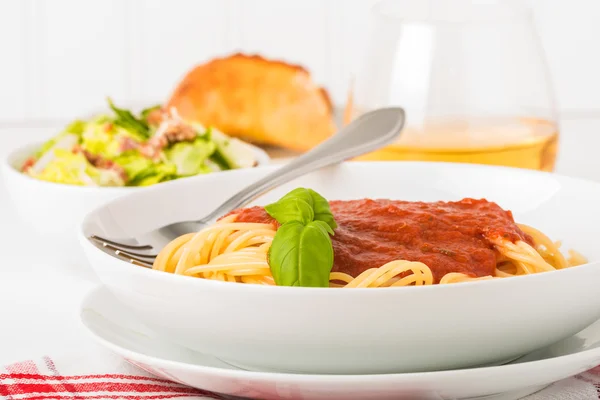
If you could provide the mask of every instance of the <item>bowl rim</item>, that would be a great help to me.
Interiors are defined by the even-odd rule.
[[[34,178],[21,172],[15,164],[20,158],[29,156],[38,148],[43,145],[44,141],[37,140],[23,144],[4,154],[2,158],[2,162],[1,166],[4,173],[19,179],[23,179],[30,182],[35,182],[44,186],[57,188],[61,187],[70,190],[86,192],[101,190],[105,192],[122,193],[131,193],[136,190],[139,190],[171,183],[175,181],[183,180],[220,173],[230,173],[238,170],[230,170],[214,172],[209,174],[202,174],[178,178],[171,181],[161,182],[148,186],[81,186],[42,180]],[[262,149],[248,142],[242,142],[249,147],[255,155],[257,162],[257,166],[243,169],[252,169],[271,165],[272,161],[268,154]]]
[[[102,253],[105,261],[115,260],[122,264],[121,268],[128,268],[127,273],[135,274],[141,279],[157,281],[162,281],[166,284],[177,285],[196,285],[197,290],[212,289],[224,291],[233,290],[239,293],[264,294],[276,293],[292,296],[302,293],[322,294],[333,293],[367,293],[374,296],[379,296],[383,294],[422,292],[434,290],[439,292],[474,288],[490,288],[494,285],[514,285],[523,284],[531,287],[531,280],[537,281],[550,280],[557,274],[565,275],[582,273],[592,268],[598,268],[600,260],[595,261],[569,268],[541,273],[512,277],[508,279],[496,279],[462,282],[444,285],[437,284],[433,285],[375,288],[354,288],[350,290],[334,290],[322,287],[288,287],[272,285],[240,284],[215,280],[195,278],[163,272],[135,265],[114,257],[106,252],[101,250],[88,239],[85,232],[90,221],[101,209],[116,205],[120,202],[127,202],[129,197],[141,196],[141,193],[120,197],[107,202],[89,212],[80,224],[77,233],[80,243],[86,252],[91,251]],[[600,193],[600,182],[585,179],[547,172],[510,167],[460,163],[409,161],[350,161],[342,164],[351,164],[359,168],[363,165],[388,165],[399,164],[418,167],[433,166],[437,168],[474,169],[482,169],[504,171],[535,176],[552,176],[558,179],[586,185],[596,186],[596,190]],[[250,169],[232,171],[238,174],[249,173],[245,170],[262,170],[267,171],[279,167],[275,165],[269,165]],[[149,195],[148,191],[168,190],[163,184],[164,189],[159,185],[149,187],[143,195]]]

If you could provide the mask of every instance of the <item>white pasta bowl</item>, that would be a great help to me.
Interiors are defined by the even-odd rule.
[[[366,289],[282,287],[223,282],[175,275],[132,265],[113,257],[86,239],[93,234],[111,238],[131,237],[170,222],[202,217],[241,187],[269,173],[273,167],[242,170],[198,180],[184,180],[134,193],[107,204],[89,214],[83,223],[80,239],[88,258],[99,277],[121,302],[152,329],[169,340],[197,351],[210,354],[232,364],[250,369],[307,373],[377,373],[438,370],[504,362],[572,335],[600,318],[600,247],[597,242],[600,237],[600,184],[551,174],[507,168],[441,163],[376,162],[372,163],[348,163],[309,174],[265,195],[255,204],[266,205],[298,186],[312,188],[330,200],[338,199],[383,198],[417,201],[457,200],[465,197],[485,198],[513,211],[516,221],[536,227],[557,240],[563,240],[563,249],[574,248],[589,258],[588,264],[561,270],[511,278],[443,285]]]
[[[18,214],[23,222],[33,230],[47,244],[48,250],[53,252],[60,261],[71,261],[77,263],[85,260],[82,254],[78,253],[77,233],[84,216],[89,212],[104,203],[124,195],[142,191],[147,188],[135,187],[88,187],[55,183],[38,180],[20,172],[20,167],[26,159],[34,153],[43,143],[33,143],[19,148],[8,154],[3,161],[1,167],[4,182]],[[268,164],[269,160],[267,154],[257,147],[252,147],[259,165]],[[187,179],[194,181],[202,181],[206,175],[198,175]],[[226,175],[230,171],[214,173],[219,176]],[[167,186],[170,182],[157,184]]]

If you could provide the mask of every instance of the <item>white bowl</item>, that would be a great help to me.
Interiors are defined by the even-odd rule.
[[[17,149],[6,156],[1,166],[4,181],[10,196],[21,219],[37,233],[60,261],[78,263],[85,260],[77,243],[77,231],[85,215],[92,210],[102,204],[126,194],[142,191],[147,188],[131,187],[87,187],[54,183],[35,179],[20,172],[19,169],[22,163],[40,147],[43,143],[33,143]],[[269,158],[264,151],[256,147],[252,146],[260,165],[269,164]],[[199,182],[203,180],[206,174],[183,179]],[[215,173],[221,177],[231,171]],[[169,185],[168,181],[157,185]]]
[[[134,236],[172,221],[198,218],[210,211],[242,185],[262,177],[274,168],[269,167],[238,171],[221,176],[208,176],[202,181],[181,181],[153,188],[113,201],[88,215],[82,227],[81,243],[95,272],[117,298],[151,328],[169,340],[245,368],[306,373],[380,373],[452,369],[502,362],[550,344],[574,334],[600,318],[600,247],[598,243],[600,236],[600,184],[544,173],[516,169],[457,164],[376,162],[372,163],[349,163],[310,174],[265,195],[257,204],[267,204],[297,186],[313,188],[329,199],[383,198],[430,201],[485,197],[514,212],[516,220],[539,228],[569,248],[575,248],[591,260],[589,264],[564,270],[514,278],[446,285],[371,289],[349,289],[274,287],[223,282],[173,275],[128,264],[111,256],[89,242],[86,237],[93,234],[114,238]]]

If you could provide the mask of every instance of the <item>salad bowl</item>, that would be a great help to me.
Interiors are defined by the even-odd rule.
[[[41,236],[46,251],[58,256],[61,261],[81,262],[76,241],[76,230],[85,215],[93,209],[124,194],[142,190],[146,187],[158,184],[166,185],[175,180],[186,179],[201,181],[208,175],[267,164],[270,158],[259,148],[192,121],[183,120],[175,110],[166,110],[157,106],[133,112],[117,106],[108,98],[108,112],[95,114],[72,122],[44,143],[33,143],[10,152],[1,165],[4,181],[18,214],[33,232]]]

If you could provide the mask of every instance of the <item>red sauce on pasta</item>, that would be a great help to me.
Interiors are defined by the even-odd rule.
[[[483,200],[466,199],[456,202],[437,202],[433,203],[362,199],[349,201],[331,201],[330,205],[338,226],[332,239],[334,251],[334,272],[345,272],[355,277],[367,269],[379,267],[388,262],[395,260],[420,261],[431,268],[436,284],[446,273],[459,272],[475,277],[494,275],[497,261],[497,254],[488,239],[500,236],[513,242],[521,240],[533,245],[531,237],[521,231],[515,223],[511,212],[504,210],[494,203]],[[234,211],[238,214],[237,221],[244,222],[277,223],[259,206]]]

